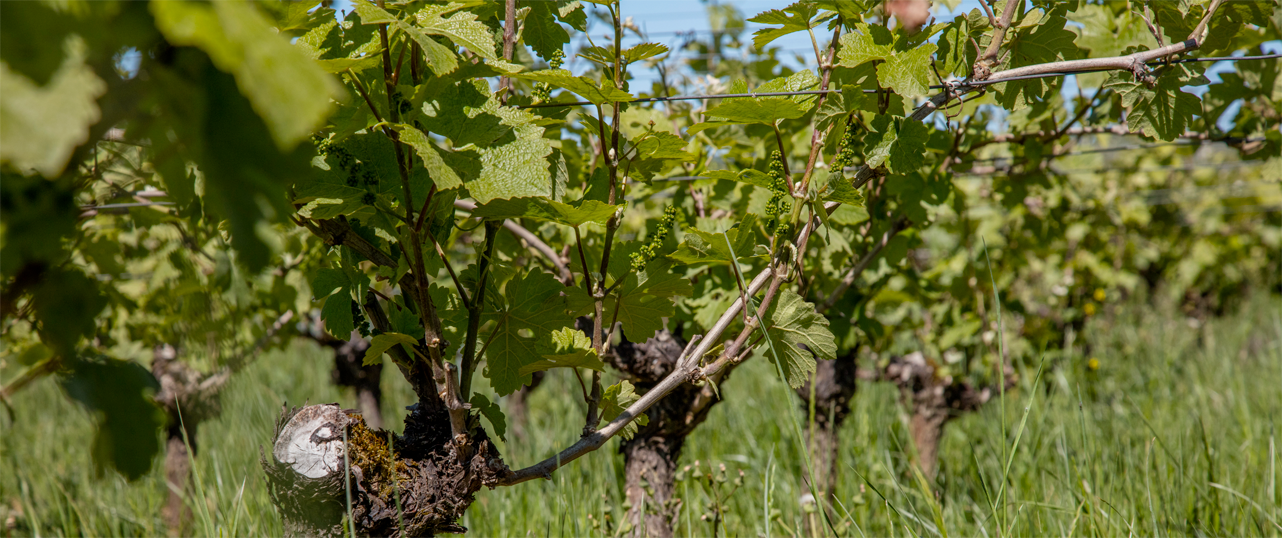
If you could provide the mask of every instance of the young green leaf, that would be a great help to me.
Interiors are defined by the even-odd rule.
[[[1201,100],[1195,95],[1182,91],[1180,87],[1206,84],[1207,80],[1198,69],[1192,68],[1187,64],[1177,64],[1160,69],[1157,75],[1157,83],[1151,87],[1145,83],[1137,80],[1130,73],[1111,73],[1105,85],[1121,95],[1123,104],[1127,109],[1126,123],[1129,130],[1171,142],[1185,133],[1186,128],[1192,125],[1194,116],[1202,114]]]
[[[817,313],[813,305],[791,290],[783,289],[775,302],[768,310],[763,322],[781,357],[770,356],[783,370],[786,382],[793,388],[801,387],[814,371],[816,364],[815,359],[832,360],[836,358],[836,342],[830,330],[828,319]]]
[[[542,82],[560,87],[579,95],[584,99],[595,104],[599,104],[631,101],[635,98],[627,92],[619,89],[608,83],[600,84],[587,77],[577,77],[565,69],[548,69],[517,74],[513,76],[535,82]]]
[[[625,380],[609,387],[604,390],[600,406],[601,418],[608,423],[620,416],[628,407],[639,399],[632,384]],[[636,434],[639,426],[644,426],[648,424],[648,418],[647,414],[640,414],[618,433],[624,439],[630,439]],[[597,425],[589,425],[595,429]]]
[[[494,430],[495,435],[505,442],[507,441],[505,435],[507,426],[505,416],[498,404],[489,400],[485,395],[478,393],[474,393],[469,402],[473,410],[479,411],[490,423]]]
[[[750,212],[740,221],[724,232],[733,246],[733,253],[727,245],[725,237],[720,233],[715,233],[698,229],[687,229],[685,239],[674,253],[668,256],[678,263],[688,265],[730,265],[735,254],[750,253],[758,242],[757,223],[758,217]]]
[[[586,200],[573,205],[539,197],[526,197],[528,198],[496,199],[479,206],[473,211],[472,216],[495,220],[511,218],[525,218],[553,222],[564,225],[574,227],[591,222],[603,225],[620,207],[593,200]]]
[[[654,57],[669,52],[668,46],[656,43],[641,43],[624,50],[621,54],[623,59],[627,63],[633,63]]]
[[[552,333],[550,342],[542,342],[546,347],[543,352],[543,360],[525,365],[520,370],[520,375],[528,375],[536,372],[560,367],[571,368],[586,368],[598,371],[604,371],[605,364],[599,359],[590,339],[581,331],[573,327],[566,327]]]
[[[828,15],[812,22],[812,20],[818,12],[817,6],[809,2],[797,2],[781,10],[773,8],[747,20],[759,24],[776,25],[782,26],[773,28],[769,27],[754,32],[753,45],[757,50],[764,51],[766,45],[781,37],[793,33],[807,30],[821,23],[835,14]]]
[[[418,343],[416,339],[408,335],[394,332],[388,332],[373,336],[370,341],[370,346],[366,351],[363,360],[364,365],[378,364],[381,359],[382,355],[395,345],[403,345],[408,346],[410,350]]]

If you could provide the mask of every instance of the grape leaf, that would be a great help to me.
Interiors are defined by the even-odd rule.
[[[521,32],[521,39],[541,57],[550,60],[555,52],[563,50],[563,46],[570,41],[569,33],[556,21],[557,11],[554,3],[545,1],[527,3],[531,10],[526,16]]]
[[[477,15],[469,11],[460,11],[447,18],[441,16],[458,10],[466,5],[461,3],[452,3],[445,5],[428,5],[413,15],[417,23],[424,33],[445,36],[455,43],[488,60],[494,61],[499,59],[495,50],[494,37],[485,24],[477,20]]]
[[[827,187],[820,192],[823,200],[840,202],[844,205],[853,205],[862,207],[865,201],[863,192],[854,188],[850,180],[842,173],[835,172],[828,176]]]
[[[551,342],[544,351],[542,360],[525,365],[520,370],[520,375],[528,375],[535,372],[560,367],[567,367],[571,368],[580,367],[600,371],[604,370],[604,363],[599,359],[590,339],[582,331],[572,327],[566,327],[551,333]]]
[[[499,309],[484,314],[483,318],[497,323],[485,355],[486,363],[485,374],[498,395],[508,395],[530,381],[530,374],[521,374],[521,368],[544,359],[543,352],[554,347],[550,336],[559,329],[572,326],[573,320],[567,312],[566,301],[559,293],[566,288],[550,274],[534,269],[523,277],[507,283]]]
[[[566,89],[595,104],[633,101],[634,97],[627,92],[619,89],[608,83],[602,85],[587,77],[577,77],[567,70],[561,69],[549,69],[516,74],[512,76],[536,82],[543,82]]]
[[[670,50],[665,45],[647,42],[638,44],[625,50],[620,54],[626,63],[631,63],[636,62],[660,55],[668,52]]]
[[[408,335],[394,332],[386,332],[372,337],[363,359],[363,364],[367,366],[378,363],[384,353],[394,346],[399,345],[409,346],[410,349],[418,343],[416,339]]]
[[[930,68],[931,56],[938,47],[932,43],[925,43],[910,47],[907,40],[895,43],[890,31],[881,26],[858,23],[855,30],[846,34],[840,38],[842,46],[838,53],[838,63],[843,66],[853,68],[870,61],[883,61],[875,67],[880,86],[890,88],[903,97],[917,97],[926,95],[933,75]]]
[[[423,133],[412,126],[401,124],[395,124],[391,127],[400,133],[400,140],[414,148],[422,161],[436,186],[440,190],[447,190],[463,186],[463,181],[454,170],[442,159],[439,148]]]
[[[852,85],[844,85],[839,93],[830,93],[816,113],[816,128],[824,133],[839,122],[845,121],[850,113],[859,110],[865,100],[865,95],[860,87]]]
[[[791,290],[785,288],[768,310],[763,321],[773,345],[774,352],[767,354],[782,370],[786,382],[793,388],[801,387],[815,370],[816,364],[815,359],[832,360],[836,358],[836,344],[827,319],[816,312],[813,305]],[[769,349],[766,344],[762,344],[761,351]]]
[[[19,73],[12,71],[7,63],[0,62],[0,93],[5,97],[0,103],[0,159],[22,170],[35,169],[46,177],[54,177],[60,174],[66,166],[75,147],[87,141],[90,126],[99,120],[100,112],[96,99],[107,91],[107,86],[84,61],[84,46],[75,40],[69,40],[61,64],[43,87]]]
[[[719,170],[704,172],[702,176],[712,179],[735,181],[751,185],[767,188],[771,188],[772,182],[770,178],[764,173],[758,170],[750,169],[746,169],[737,172],[726,170]]]
[[[627,408],[639,399],[632,384],[625,380],[606,388],[602,395],[602,400],[600,406],[600,417],[607,422],[611,422],[622,414]],[[648,415],[643,413],[627,424],[618,434],[624,439],[631,439],[636,433],[639,426],[644,426],[648,424]],[[592,425],[593,429],[598,425]]]
[[[439,77],[455,71],[458,67],[457,54],[449,48],[442,45],[422,30],[411,24],[398,18],[367,0],[353,0],[353,6],[363,25],[382,24],[389,24],[403,32],[417,43],[422,49],[429,66]],[[493,55],[492,40],[489,53]]]
[[[260,225],[272,217],[282,218],[293,210],[285,196],[288,184],[309,177],[308,155],[311,147],[297,146],[291,151],[282,151],[266,121],[253,110],[253,102],[241,94],[234,76],[219,70],[205,58],[201,69],[180,71],[158,68],[150,72],[155,84],[165,90],[156,92],[164,121],[158,123],[151,139],[158,153],[170,152],[198,165],[203,174],[204,196],[202,205],[205,217],[228,221],[232,247],[239,253],[236,260],[255,273],[271,260],[271,250],[260,235]],[[160,167],[167,185],[191,193],[194,179],[180,163],[177,167]],[[192,48],[184,48],[185,53],[204,57],[205,53]],[[169,128],[182,143],[169,139]]]
[[[1122,98],[1123,105],[1128,109],[1126,120],[1129,130],[1170,142],[1181,136],[1193,120],[1193,116],[1202,114],[1201,100],[1196,96],[1180,90],[1182,86],[1206,84],[1206,78],[1188,64],[1177,64],[1161,69],[1157,76],[1157,83],[1151,88],[1145,83],[1135,80],[1133,74],[1117,72],[1111,74],[1104,87],[1113,88]]]
[[[67,34],[76,30],[77,22],[73,16],[45,2],[2,2],[0,6],[0,57],[7,68],[28,77],[39,87],[47,86],[56,72],[66,64],[67,44]],[[10,95],[6,90],[6,99]]]
[[[490,423],[494,430],[495,434],[506,443],[505,435],[507,426],[505,416],[498,404],[489,400],[485,395],[478,393],[474,393],[469,402],[472,408],[480,412]]]
[[[279,149],[287,150],[308,137],[327,119],[337,101],[341,101],[347,94],[335,78],[326,73],[299,48],[293,46],[271,28],[271,24],[252,4],[239,2],[216,2],[209,4],[180,1],[149,3],[158,28],[171,45],[197,47],[207,53],[218,68],[234,75],[238,86],[270,128]]]
[[[333,294],[326,299],[321,312],[321,317],[324,322],[326,331],[336,338],[343,340],[349,339],[355,327],[352,311],[354,304],[349,292],[344,292]]]
[[[1001,66],[1002,70],[1025,66],[1081,58],[1081,50],[1073,43],[1078,36],[1065,28],[1067,21],[1065,17],[1067,6],[1059,6],[1045,13],[1035,23],[1017,27],[1006,49],[1012,51]],[[992,85],[998,96],[998,100],[1006,109],[1014,111],[1048,100],[1062,84],[1063,77],[1050,77],[1015,81]]]
[[[937,47],[934,43],[926,43],[905,51],[897,51],[886,59],[885,63],[877,66],[877,76],[882,85],[893,89],[903,97],[909,98],[927,95],[933,75],[930,69],[931,57]]]
[[[71,375],[62,381],[62,386],[69,396],[100,415],[101,419],[91,447],[95,466],[100,471],[106,465],[110,465],[132,481],[144,476],[151,468],[153,459],[160,449],[158,432],[164,423],[163,414],[152,397],[159,387],[154,376],[139,364],[102,357],[98,359],[78,359],[71,362]]]
[[[730,99],[707,110],[705,115],[737,123],[750,123],[771,124],[782,119],[795,119],[804,116],[807,111],[799,104],[788,100],[767,98]]]
[[[695,156],[686,151],[687,141],[671,133],[664,131],[654,131],[646,133],[633,141],[636,151],[634,160],[647,159],[674,160],[694,160]]]
[[[1120,55],[1126,46],[1146,40],[1153,42],[1143,22],[1134,17],[1129,11],[1115,12],[1109,5],[1080,5],[1073,20],[1082,24],[1081,28],[1076,29],[1077,35],[1074,41],[1077,46],[1091,53],[1091,57],[1110,57]]]
[[[1238,2],[1224,2],[1225,17],[1261,27],[1266,27],[1270,21],[1270,17],[1278,18],[1279,14],[1276,11],[1276,2],[1272,0],[1249,0]]]
[[[663,328],[663,318],[675,315],[674,298],[688,296],[694,291],[688,279],[668,271],[673,262],[665,259],[656,259],[648,263],[644,270],[626,274],[618,291],[604,299],[604,312],[611,316],[615,311],[625,333],[633,341],[643,342]],[[581,287],[564,288],[568,309],[576,315],[586,315],[594,309],[594,301]],[[618,260],[627,260],[620,251]],[[612,257],[611,265],[617,265]],[[612,274],[618,271],[612,268]]]
[[[688,265],[729,265],[737,256],[741,258],[751,253],[758,242],[757,231],[757,216],[748,212],[744,218],[722,234],[696,229],[687,229],[684,240],[675,252],[668,256],[678,263]],[[733,253],[727,243],[727,236],[733,248]]]
[[[327,297],[341,290],[349,290],[352,284],[346,272],[338,269],[326,268],[322,268],[317,272],[317,276],[312,280],[311,285],[314,299],[319,300]]]
[[[727,98],[721,103],[708,109],[704,115],[732,123],[749,123],[772,124],[780,120],[800,118],[808,112],[816,99],[815,95],[797,95],[793,96],[778,96]],[[794,92],[812,89],[819,84],[819,80],[810,70],[804,70],[790,76],[777,78],[760,85],[751,93],[771,93]],[[730,89],[730,93],[749,93],[745,83],[739,81]],[[714,122],[708,122],[714,125],[706,126],[702,123],[691,127],[688,132],[696,132],[714,126],[720,126]]]
[[[596,200],[588,200],[581,202],[577,206],[540,197],[507,199],[496,199],[477,207],[471,214],[476,217],[498,220],[510,218],[528,218],[536,220],[548,221],[573,227],[592,222],[603,225],[617,210],[619,206],[607,204]]]
[[[902,173],[916,169],[924,163],[925,144],[930,133],[923,123],[912,118],[893,118],[887,114],[876,117],[870,124],[870,130],[865,134],[864,141],[867,148],[866,163],[873,168],[885,165],[892,171]]]
[[[82,338],[94,336],[96,328],[95,318],[108,304],[107,298],[102,295],[94,280],[80,271],[72,268],[47,269],[42,275],[32,294],[31,303],[34,308],[35,319],[39,319],[41,339],[54,346],[59,353],[65,356],[73,356]]]
[[[472,80],[455,83],[444,82],[445,86],[424,84],[414,98],[423,100],[421,121],[428,130],[448,138],[454,143],[455,151],[441,154],[447,166],[466,173],[459,174],[472,197],[482,204],[497,199],[538,196],[554,197],[559,195],[546,158],[553,152],[551,141],[543,137],[544,129],[535,124],[533,114],[528,111],[499,105],[485,80]]]
[[[824,18],[811,22],[818,12],[817,6],[808,2],[797,2],[782,9],[773,9],[763,12],[747,20],[755,23],[772,25],[777,24],[782,26],[773,28],[764,28],[754,32],[753,45],[759,51],[764,51],[767,44],[783,36],[800,31],[806,31],[821,22]]]

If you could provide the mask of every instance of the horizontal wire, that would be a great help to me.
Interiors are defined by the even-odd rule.
[[[1240,168],[1255,165],[1263,167],[1265,163],[1250,161],[1234,161],[1225,163],[1197,163],[1181,166],[1162,166],[1136,169],[1132,170],[1120,170],[1113,168],[1083,168],[1062,170],[1046,167],[1045,172],[1057,175],[1100,174],[1111,172],[1119,172],[1129,175],[1154,172],[1207,170],[1222,170]],[[976,172],[958,172],[953,175],[959,178],[981,179],[997,176],[1010,176],[1010,169],[999,169],[990,171]]]
[[[806,90],[786,92],[776,92],[688,95],[640,98],[621,102],[626,103],[642,103],[713,99],[775,97],[818,95],[843,92],[839,88],[827,90]],[[1015,81],[1076,75],[1117,70],[1111,67],[1070,72],[1059,72],[1035,74],[1007,78],[991,81],[962,81],[947,85],[930,85],[929,89],[953,89],[984,86]],[[1148,66],[1158,66],[1175,63],[1264,60],[1282,58],[1282,53],[1252,56],[1191,58],[1151,62]],[[570,102],[543,103],[528,105],[523,105],[516,107],[523,109],[581,106],[593,105],[591,100]],[[873,94],[890,91],[888,90],[864,89],[862,93]]]
[[[1205,144],[1221,142],[1232,144],[1247,144],[1264,141],[1262,137],[1254,138],[1237,138],[1215,139],[1195,140],[1184,142],[1172,142],[1130,145],[1111,147],[1086,149],[1053,154],[1044,158],[1059,158],[1083,155],[1143,149],[1151,149],[1163,147],[1199,147]],[[1013,161],[1014,157],[1006,156],[999,157],[974,158],[971,162],[988,162]],[[1098,133],[1102,134],[1112,134],[1110,133]]]
[[[1208,169],[1231,169],[1254,165],[1261,165],[1266,164],[1250,161],[1235,161],[1224,163],[1198,163],[1182,166],[1168,166],[1144,168],[1124,172],[1128,174],[1168,171],[1190,171]],[[1087,169],[1078,169],[1060,170],[1050,169],[1046,171],[1060,175],[1071,175],[1089,173],[1101,173],[1119,171],[1112,168]],[[953,175],[957,178],[985,178],[1003,174],[1009,175],[1009,170],[995,170],[991,172],[958,172]],[[693,181],[707,179],[716,179],[705,176],[673,176],[665,178],[656,178],[651,181]],[[854,167],[845,169],[848,173],[859,169]],[[1072,155],[1065,154],[1059,156]]]

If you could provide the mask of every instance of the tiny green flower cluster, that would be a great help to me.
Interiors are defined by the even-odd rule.
[[[674,206],[667,206],[659,228],[650,234],[648,243],[630,257],[633,271],[641,271],[647,263],[657,257],[663,242],[674,225],[678,215],[678,209]]]
[[[533,98],[535,103],[543,102],[549,99],[551,88],[549,84],[545,83],[537,83],[532,93]],[[563,65],[564,59],[564,52],[556,49],[548,60],[549,69],[558,69]]]
[[[786,232],[786,225],[782,225],[781,216],[791,212],[790,196],[790,188],[785,176],[782,158],[780,151],[774,151],[771,155],[768,172],[771,182],[771,197],[767,203],[766,210],[767,217],[766,228],[771,233]]]
[[[853,117],[846,122],[846,130],[843,137],[837,154],[830,166],[830,170],[836,173],[853,164],[855,154],[854,147],[856,140]]]
[[[326,157],[327,162],[331,162],[347,174],[345,178],[346,185],[350,187],[360,187],[373,188],[379,186],[379,179],[375,173],[363,163],[354,158],[347,150],[327,139],[321,139],[317,136],[317,149],[320,154]],[[373,200],[373,192],[366,192],[365,200]],[[368,201],[364,203],[372,205],[373,201]]]

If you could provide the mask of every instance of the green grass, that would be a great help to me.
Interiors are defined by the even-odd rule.
[[[1150,306],[1105,313],[1084,332],[1101,369],[1088,371],[1085,357],[1048,363],[1039,385],[1032,386],[1038,364],[1022,364],[1023,382],[1005,395],[1007,425],[996,397],[985,409],[950,422],[940,450],[939,503],[934,505],[909,469],[909,437],[895,389],[885,384],[863,384],[844,428],[835,528],[847,536],[936,536],[940,520],[949,536],[1282,535],[1278,424],[1282,405],[1282,301],[1260,299],[1240,313],[1196,328],[1180,317],[1159,315]],[[17,395],[12,403],[17,419],[0,418],[0,535],[93,536],[164,535],[160,512],[165,492],[158,459],[153,473],[132,485],[110,471],[96,478],[88,449],[93,437],[93,417],[67,399],[53,380],[43,380]],[[264,356],[233,381],[224,397],[222,416],[201,426],[196,467],[199,477],[193,532],[199,535],[280,535],[280,523],[268,499],[258,461],[259,447],[266,447],[281,403],[334,402],[353,408],[353,397],[329,385],[327,355],[316,347],[301,344]],[[721,392],[728,398],[688,440],[682,464],[726,465],[732,476],[743,470],[745,483],[728,501],[725,524],[728,536],[802,536],[803,462],[785,414],[802,411],[766,361],[752,360],[733,374]],[[575,536],[604,534],[624,513],[621,457],[614,443],[543,480],[481,493],[463,523],[476,536]],[[529,465],[575,440],[584,405],[564,397],[579,393],[571,378],[554,374],[531,398],[530,443],[499,445],[511,467]],[[678,536],[709,536],[712,523],[700,520],[711,497],[697,482],[678,483],[676,492],[684,501],[677,528]],[[391,368],[386,370],[386,414],[394,425],[412,394]],[[991,502],[1003,487],[1004,528],[1000,528]],[[1010,449],[1027,408],[1027,418],[1017,452]]]

